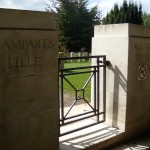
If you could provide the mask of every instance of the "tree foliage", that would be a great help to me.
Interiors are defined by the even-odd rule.
[[[150,26],[150,14],[146,13],[144,13],[143,16],[143,22],[145,26]]]
[[[107,13],[106,17],[103,18],[102,24],[110,24],[127,23],[131,23],[138,24],[142,25],[143,24],[142,13],[143,15],[142,10],[142,5],[140,4],[139,6],[135,3],[132,1],[129,2],[129,5],[126,0],[124,0],[122,5],[119,7],[117,3],[115,3],[113,8],[111,9],[109,13]]]
[[[47,11],[51,11],[56,13],[57,19],[56,21],[58,30],[59,30],[59,45],[60,45],[66,48],[67,50],[72,51],[79,51],[82,49],[81,48],[85,47],[87,51],[90,51],[91,47],[91,39],[93,35],[93,29],[94,25],[99,24],[100,24],[101,12],[99,11],[97,6],[94,7],[89,10],[87,7],[88,3],[88,0],[50,0],[51,4],[47,4]]]

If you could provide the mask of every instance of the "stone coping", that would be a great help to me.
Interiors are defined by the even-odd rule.
[[[0,29],[24,29],[33,30],[39,29],[39,30],[43,29],[47,30],[52,29],[50,30],[55,30],[56,26],[55,21],[55,14],[53,13],[48,12],[32,11],[23,10],[7,9],[0,8]]]

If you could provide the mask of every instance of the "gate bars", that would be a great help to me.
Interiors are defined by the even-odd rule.
[[[106,109],[106,57],[105,55],[102,55],[98,56],[92,56],[76,57],[58,58],[58,64],[62,63],[63,62],[75,60],[91,60],[91,64],[88,66],[72,68],[59,68],[59,98],[60,122],[60,136],[62,136],[89,127],[105,121]],[[64,109],[65,109],[64,104],[64,81],[68,83],[72,88],[75,92],[75,97],[74,101],[67,112],[65,114]],[[61,133],[61,127],[70,124],[86,119],[90,118],[92,117],[96,117],[96,122],[95,122],[91,124],[68,131],[64,133]],[[77,89],[67,78],[67,76],[69,76],[81,74],[85,74],[87,73],[91,74],[90,75],[90,76],[84,85],[81,89]],[[77,101],[81,101],[79,100],[83,100],[88,106],[91,110],[86,112],[71,116],[68,116],[70,112],[75,105]],[[93,89],[93,105],[86,100],[85,95],[85,90],[90,81],[93,81],[91,82]],[[78,97],[78,92],[82,92],[82,97]],[[100,86],[102,86],[101,89],[102,89],[102,93],[100,93]],[[81,71],[76,72],[76,70],[80,70]],[[102,82],[99,81],[102,80]],[[71,63],[73,62],[68,62]]]

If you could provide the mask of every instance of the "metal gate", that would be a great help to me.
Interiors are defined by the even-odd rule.
[[[102,55],[104,56],[98,56],[78,57],[58,58],[59,68],[59,94],[60,126],[60,136],[62,136],[82,129],[101,123],[105,121],[106,109],[106,56]],[[61,130],[62,127],[77,122],[90,118],[94,118],[95,122],[91,124],[83,125],[85,126],[75,128],[75,129],[63,132]],[[73,84],[79,79],[84,80],[84,78],[85,74],[89,76],[82,87],[77,87]],[[82,106],[83,107],[85,104],[88,110],[87,111],[79,112],[77,107]],[[66,95],[70,95],[68,102],[71,104],[69,106],[65,106],[65,101]],[[71,94],[65,89],[66,83],[72,89]],[[90,85],[90,92],[88,91],[89,96],[86,97],[86,91]],[[74,79],[74,83],[71,81],[71,77],[75,77],[73,76],[80,76]],[[77,105],[80,101],[83,105]],[[76,110],[74,110],[75,114],[71,112],[76,108]],[[74,64],[79,66],[75,67],[74,68]],[[67,63],[69,67],[66,67]]]

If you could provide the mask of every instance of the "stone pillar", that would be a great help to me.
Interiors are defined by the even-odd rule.
[[[130,24],[120,24],[116,25],[107,25],[95,26],[94,34],[94,38],[92,40],[92,55],[106,55],[107,60],[109,60],[111,64],[107,68],[107,72],[106,83],[107,81],[106,90],[106,96],[107,94],[106,103],[106,122],[114,127],[124,130],[127,136],[132,136],[139,133],[149,129],[150,125],[150,117],[149,113],[150,101],[149,102],[150,96],[150,72],[149,74],[150,66],[150,28],[138,25]],[[139,75],[141,78],[143,79],[139,79]]]
[[[150,129],[150,116],[149,112],[150,108],[150,60],[150,29],[149,27],[130,24],[129,27],[129,42],[128,49],[129,47],[128,58],[128,71],[127,94],[128,92],[126,119],[126,131],[128,135],[137,134],[139,133]]]
[[[0,150],[59,150],[59,124],[58,101],[58,69],[57,58],[58,54],[57,37],[57,33],[55,27],[55,15],[50,13],[15,10],[0,9]]]

